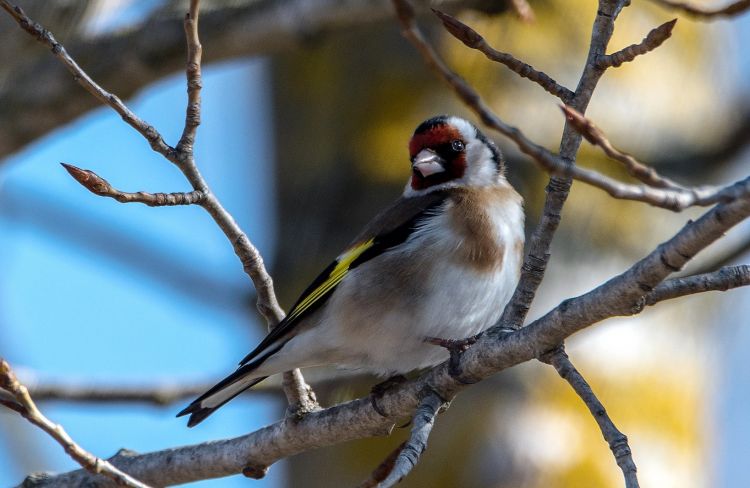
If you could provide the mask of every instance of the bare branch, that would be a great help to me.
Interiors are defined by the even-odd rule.
[[[188,102],[186,112],[186,119],[183,133],[177,145],[178,151],[185,151],[192,152],[197,129],[200,123],[201,102],[200,93],[202,86],[201,68],[202,48],[200,43],[198,31],[199,11],[199,0],[190,0],[190,11],[185,15],[184,28],[187,41],[188,55],[186,72],[187,80]]]
[[[190,192],[167,193],[127,192],[123,192],[112,187],[110,183],[92,171],[79,168],[70,164],[60,163],[80,184],[93,193],[102,196],[113,198],[122,203],[143,203],[151,207],[200,204],[204,197],[204,192],[197,190]]]
[[[380,487],[389,488],[396,484],[407,475],[417,464],[421,455],[426,448],[428,439],[435,422],[435,418],[445,402],[436,392],[429,390],[421,401],[414,415],[410,438],[404,443],[397,456],[392,469],[381,483]]]
[[[123,120],[141,134],[149,143],[154,150],[172,162],[176,162],[174,148],[165,143],[162,137],[156,129],[138,117],[116,96],[106,91],[93,80],[83,70],[68,54],[64,47],[56,41],[52,33],[28,17],[20,7],[13,5],[8,0],[0,0],[0,6],[10,14],[22,29],[41,43],[49,47],[54,55],[62,62],[68,71],[72,74],[75,81],[102,103],[109,106],[119,114]]]
[[[10,366],[4,359],[0,357],[0,388],[10,393],[13,397],[14,401],[1,400],[1,404],[17,412],[30,422],[44,431],[63,447],[65,451],[71,458],[88,471],[94,474],[101,474],[114,481],[117,485],[135,488],[148,488],[148,486],[115,467],[108,462],[93,455],[82,448],[69,436],[61,426],[50,421],[39,411],[28,392],[27,388],[18,381]]]
[[[596,65],[601,69],[606,69],[610,67],[619,67],[624,63],[633,61],[637,56],[645,54],[655,49],[665,42],[671,36],[673,28],[678,19],[673,19],[650,31],[648,35],[639,44],[633,44],[623,49],[612,54],[600,57]]]
[[[645,296],[645,305],[652,306],[659,302],[698,293],[713,291],[726,291],[731,289],[750,285],[750,265],[725,266],[717,271],[667,280],[660,284]]]
[[[651,0],[655,3],[664,7],[681,11],[695,17],[706,20],[726,16],[736,16],[741,14],[750,8],[750,0],[739,0],[729,4],[724,7],[717,8],[713,8],[698,6],[691,3],[671,0]]]
[[[615,149],[602,130],[589,119],[571,107],[561,104],[561,109],[565,115],[567,120],[572,126],[577,131],[590,143],[601,148],[607,156],[623,164],[629,175],[650,186],[657,188],[665,188],[681,190],[688,190],[683,186],[658,174],[656,170],[638,161],[631,155]]]
[[[568,122],[592,144],[600,147],[606,155],[622,164],[630,175],[650,186],[663,190],[654,192],[641,187],[636,192],[640,192],[641,196],[634,199],[677,211],[693,206],[709,206],[722,201],[726,201],[734,197],[735,185],[728,185],[724,187],[703,186],[699,187],[686,187],[658,174],[654,169],[640,162],[631,155],[614,148],[603,132],[594,123],[574,109],[562,104],[561,108]],[[618,184],[607,181],[592,173],[582,177],[587,178],[591,177],[597,179],[598,183],[591,182],[614,196],[618,193],[626,192],[631,193],[634,188],[626,189]]]
[[[498,51],[491,47],[481,35],[455,18],[434,8],[434,13],[439,17],[447,31],[467,46],[483,53],[488,59],[501,63],[517,74],[536,83],[548,92],[566,102],[570,101],[574,94],[571,90],[563,86],[543,72],[536,70],[532,66],[517,59],[510,54]]]
[[[52,401],[99,403],[143,403],[164,406],[193,397],[204,392],[214,384],[176,385],[172,384],[158,385],[128,386],[105,386],[64,383],[47,383],[35,384],[31,383],[28,387],[30,393],[37,402]],[[269,390],[262,388],[256,392],[261,394]]]
[[[632,456],[627,437],[614,425],[605,408],[596,396],[590,386],[570,360],[562,346],[539,358],[544,362],[551,364],[562,378],[566,380],[586,405],[597,423],[614,456],[617,463],[623,473],[626,488],[639,488],[637,476],[637,469]]]

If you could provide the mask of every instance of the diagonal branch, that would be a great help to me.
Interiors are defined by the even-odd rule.
[[[729,4],[724,7],[714,8],[699,6],[691,3],[672,0],[651,0],[655,3],[664,7],[684,12],[690,15],[701,19],[708,20],[715,18],[726,16],[727,17],[736,16],[741,14],[750,8],[750,0],[739,0]]]
[[[698,293],[702,293],[710,291],[726,291],[731,289],[750,285],[750,265],[740,265],[738,266],[727,266],[713,272],[705,273],[667,280],[656,287],[645,297],[645,305],[652,306],[659,302]]]
[[[162,137],[157,130],[136,115],[116,96],[106,91],[92,79],[88,75],[67,52],[62,44],[58,42],[50,32],[28,17],[21,8],[12,4],[6,0],[0,0],[0,6],[11,15],[21,28],[38,41],[50,48],[52,52],[64,65],[69,72],[73,75],[73,79],[92,95],[102,103],[109,106],[119,114],[123,120],[141,134],[151,145],[152,149],[172,162],[176,162],[174,148],[165,143]]]
[[[488,59],[501,63],[520,76],[536,83],[548,92],[566,102],[570,101],[573,96],[573,92],[560,84],[543,72],[536,70],[532,66],[517,59],[510,54],[496,50],[489,45],[484,38],[473,29],[451,16],[433,8],[434,13],[439,17],[447,31],[467,46],[483,53]]]
[[[589,119],[571,107],[562,104],[560,107],[569,123],[590,143],[601,148],[607,156],[623,164],[629,175],[650,186],[657,188],[665,188],[688,191],[687,188],[669,179],[658,174],[656,170],[638,161],[631,155],[618,150],[610,142],[602,130]]]
[[[571,362],[562,346],[539,358],[543,361],[553,366],[561,377],[566,380],[586,405],[597,423],[614,456],[617,463],[623,473],[626,488],[639,488],[639,483],[637,477],[637,469],[632,456],[627,437],[615,426],[602,403],[598,399],[588,383]]]
[[[162,206],[189,205],[200,204],[204,197],[204,193],[201,191],[171,193],[123,192],[112,187],[110,183],[92,171],[79,168],[69,164],[61,163],[71,176],[88,190],[97,195],[112,198],[122,203],[143,203],[151,207]]]
[[[624,63],[633,61],[637,56],[645,54],[657,48],[665,42],[671,36],[673,28],[678,19],[673,19],[651,30],[647,36],[640,43],[631,45],[621,50],[609,55],[605,55],[600,57],[597,62],[597,67],[601,69],[606,69],[610,67],[619,67]]]
[[[429,390],[421,401],[413,417],[413,425],[410,437],[400,449],[391,471],[379,485],[383,488],[391,488],[412,471],[418,462],[421,455],[426,448],[428,439],[434,425],[435,419],[439,411],[445,402],[436,392]]]
[[[607,156],[623,164],[628,174],[651,187],[659,189],[661,191],[652,191],[642,187],[637,191],[641,193],[642,201],[678,211],[693,206],[708,206],[733,198],[736,187],[732,184],[721,187],[706,186],[696,187],[686,187],[670,179],[660,175],[652,168],[640,162],[631,155],[623,152],[614,147],[603,132],[593,122],[571,107],[563,105],[561,108],[571,126],[592,144],[600,147]],[[620,191],[617,186],[604,179],[596,185],[612,194]],[[598,175],[590,175],[581,175],[585,178]],[[626,189],[627,193],[633,189]]]
[[[101,474],[114,481],[117,485],[135,488],[148,488],[148,486],[120,470],[105,460],[99,458],[80,447],[64,430],[61,426],[50,421],[39,411],[28,392],[27,388],[18,381],[10,366],[4,359],[0,357],[0,389],[8,391],[14,399],[10,401],[0,399],[0,404],[16,412],[44,431],[63,447],[65,451],[71,458],[88,471],[94,474]]]

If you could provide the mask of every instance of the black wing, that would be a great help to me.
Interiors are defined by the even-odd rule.
[[[265,337],[261,343],[240,362],[241,366],[256,358],[270,346],[291,333],[301,321],[323,305],[332,295],[338,285],[350,271],[390,249],[406,241],[413,232],[427,219],[435,214],[435,210],[444,203],[450,192],[445,191],[435,191],[423,196],[410,198],[402,198],[372,221],[354,243],[321,273],[302,294],[286,317]]]

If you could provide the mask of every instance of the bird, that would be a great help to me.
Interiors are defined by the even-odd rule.
[[[408,144],[411,173],[401,197],[376,216],[339,256],[306,288],[285,318],[239,363],[239,368],[178,413],[177,417],[189,415],[188,427],[195,426],[233,398],[269,376],[297,368],[330,365],[373,373],[382,377],[398,375],[440,364],[450,357],[449,346],[475,336],[497,323],[519,280],[524,244],[524,201],[505,178],[505,162],[499,148],[475,126],[461,117],[441,115],[422,122],[415,130]]]

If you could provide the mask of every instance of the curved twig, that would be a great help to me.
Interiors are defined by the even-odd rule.
[[[639,483],[637,477],[637,471],[628,442],[627,436],[618,429],[609,416],[604,406],[599,400],[588,383],[571,362],[562,345],[540,359],[544,362],[551,364],[562,378],[566,380],[586,405],[597,423],[615,458],[618,465],[623,473],[626,488],[639,488]]]
[[[148,488],[150,487],[117,468],[107,461],[97,457],[80,447],[67,433],[61,426],[50,421],[39,411],[24,385],[18,381],[10,366],[4,359],[0,357],[0,388],[10,393],[14,397],[11,401],[0,399],[0,404],[16,412],[41,429],[62,446],[65,451],[72,459],[89,472],[93,474],[100,474],[110,479],[117,485],[135,488]]]

